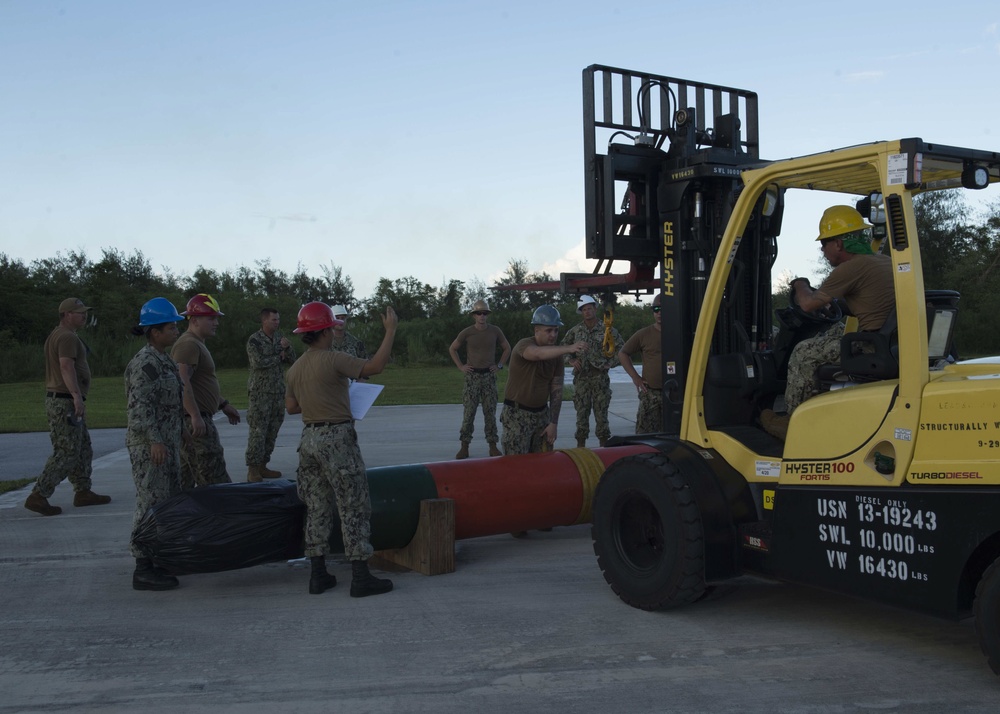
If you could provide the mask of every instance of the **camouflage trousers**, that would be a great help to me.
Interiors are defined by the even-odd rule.
[[[662,421],[663,397],[662,390],[650,388],[639,394],[639,404],[636,417],[636,434],[654,433],[662,431]]]
[[[76,492],[92,490],[92,463],[93,453],[90,436],[84,419],[73,425],[69,421],[74,411],[73,399],[46,397],[45,402],[46,415],[50,429],[50,438],[53,450],[34,486],[34,490],[45,499],[50,498],[61,481],[68,478]]]
[[[137,524],[149,508],[181,492],[181,468],[180,445],[168,446],[166,461],[158,466],[151,461],[149,444],[128,445],[128,449],[136,491],[136,505],[133,521],[133,534]],[[130,550],[133,556],[138,558],[146,556],[130,543]]]
[[[339,515],[345,555],[350,560],[368,560],[374,553],[370,540],[371,503],[365,465],[358,445],[356,432],[352,423],[304,428],[298,449],[297,494],[306,506],[305,539],[305,555],[309,557],[324,555],[328,552],[330,535],[333,527],[335,506]]]
[[[550,423],[548,406],[539,412],[532,412],[514,407],[505,405],[502,411],[500,420],[503,427],[503,436],[502,447],[505,455],[511,455],[533,453],[540,453],[550,448],[541,433]]]
[[[206,431],[201,437],[193,437],[181,450],[181,483],[183,490],[218,483],[231,483],[226,467],[223,449],[217,428],[212,417],[203,415]],[[191,421],[189,416],[185,414],[185,428],[191,434]]]
[[[819,393],[819,385],[816,379],[816,371],[822,364],[837,363],[840,359],[840,341],[843,334],[843,324],[835,323],[827,330],[800,342],[793,349],[789,361],[785,395],[786,412],[790,415],[800,404]]]
[[[498,440],[498,432],[496,422],[496,410],[498,399],[496,376],[493,372],[481,373],[470,372],[466,374],[463,395],[464,411],[462,424],[460,430],[460,441],[464,443],[471,442],[474,431],[474,421],[477,409],[481,405],[486,439],[488,443],[495,444]]]
[[[611,437],[608,415],[611,395],[610,380],[608,373],[604,370],[584,376],[575,375],[573,401],[576,412],[576,426],[575,437],[579,440],[586,440],[589,435],[589,417],[592,409],[594,415],[596,436],[602,443]]]
[[[246,415],[249,432],[245,460],[248,466],[259,465],[267,465],[274,449],[278,433],[282,425],[285,412],[284,397],[283,393],[253,393],[249,394],[249,403]]]

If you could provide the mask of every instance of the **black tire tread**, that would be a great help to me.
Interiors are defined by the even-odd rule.
[[[596,529],[592,528],[593,545],[599,566],[605,579],[619,598],[631,606],[648,611],[676,608],[696,602],[704,596],[706,589],[704,578],[704,540],[702,520],[693,492],[675,465],[662,454],[642,454],[624,459],[613,466],[627,462],[644,462],[658,473],[673,499],[683,525],[684,539],[678,550],[681,577],[674,587],[651,598],[647,596],[636,596],[615,580],[605,560],[611,556],[605,552],[598,542]],[[595,504],[599,497],[602,485],[608,488],[603,477],[595,494]]]

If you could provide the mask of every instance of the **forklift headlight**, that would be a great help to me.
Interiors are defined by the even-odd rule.
[[[966,163],[963,167],[961,178],[961,182],[962,186],[968,189],[978,190],[985,188],[989,185],[989,173],[987,169],[980,165],[972,163]]]

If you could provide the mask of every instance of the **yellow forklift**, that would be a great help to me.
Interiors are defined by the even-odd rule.
[[[980,190],[1000,181],[1000,153],[940,145],[913,138],[879,142],[778,161],[760,159],[755,93],[594,64],[583,72],[588,257],[601,261],[593,276],[563,275],[563,292],[610,284],[618,291],[650,292],[651,279],[662,294],[664,405],[661,433],[614,438],[610,445],[645,443],[658,452],[623,458],[604,472],[593,498],[593,546],[606,580],[625,603],[648,611],[694,603],[741,574],[754,574],[832,590],[956,619],[975,615],[979,639],[994,672],[1000,673],[1000,358],[955,362],[952,340],[961,296],[953,290],[925,290],[913,199],[924,192],[951,189]],[[771,276],[780,243],[814,241],[815,235],[781,236],[782,211],[807,192],[823,192],[827,205],[854,205],[871,226],[872,248],[891,258],[895,312],[880,331],[864,332],[847,316],[839,361],[819,368],[821,391],[791,413],[784,442],[770,435],[760,423],[764,410],[780,411],[793,346],[841,316],[806,312],[794,306],[775,308]],[[628,261],[629,271],[613,280],[610,265],[617,260]]]

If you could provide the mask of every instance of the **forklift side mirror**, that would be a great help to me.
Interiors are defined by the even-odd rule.
[[[886,223],[883,195],[879,192],[873,192],[867,197],[860,200],[856,203],[856,208],[861,215],[866,218],[872,225],[881,225]]]
[[[776,187],[768,187],[765,191],[762,208],[762,215],[766,217],[770,217],[773,215],[779,204],[779,195]]]

